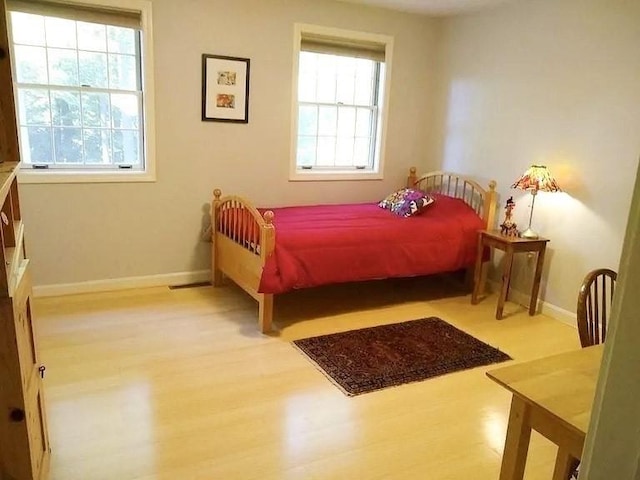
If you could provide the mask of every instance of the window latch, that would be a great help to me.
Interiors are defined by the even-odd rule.
[[[302,168],[300,169],[305,170],[312,170],[312,166],[308,165],[304,165],[300,167]]]
[[[134,167],[131,165],[118,165],[118,168],[121,169],[131,169]]]
[[[48,169],[49,167],[49,165],[45,164],[33,164],[32,167],[34,169]]]

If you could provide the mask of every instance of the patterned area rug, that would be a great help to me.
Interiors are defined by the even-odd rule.
[[[433,317],[422,319],[297,340],[292,342],[305,354],[339,387],[349,396],[357,395],[389,387],[422,380],[466,369],[511,360],[510,356],[437,318]]]

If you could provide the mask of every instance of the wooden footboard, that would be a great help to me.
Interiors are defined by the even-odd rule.
[[[467,177],[453,173],[438,171],[430,172],[417,178],[415,167],[411,167],[408,179],[408,186],[412,188],[416,188],[427,193],[436,193],[455,198],[461,199],[466,203],[484,220],[485,228],[490,229],[494,228],[497,195],[495,190],[497,184],[493,180],[489,182],[488,189],[483,188],[479,183]]]
[[[273,251],[275,244],[275,228],[273,224],[273,211],[266,211],[263,216],[251,203],[241,197],[231,196],[221,198],[222,192],[217,188],[214,192],[211,211],[212,267],[212,284],[218,287],[222,281],[222,274],[226,275],[259,302],[259,320],[260,330],[264,333],[270,331],[273,315],[273,294],[257,293],[262,272],[266,259]]]

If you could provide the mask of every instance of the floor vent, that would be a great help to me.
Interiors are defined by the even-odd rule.
[[[177,289],[194,288],[208,286],[212,285],[211,284],[210,282],[197,282],[193,283],[177,285],[170,285],[167,287],[171,290]]]

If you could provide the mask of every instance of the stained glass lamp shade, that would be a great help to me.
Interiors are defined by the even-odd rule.
[[[556,181],[551,174],[546,166],[537,165],[533,165],[522,174],[522,176],[510,187],[528,191],[532,194],[532,200],[528,228],[520,235],[525,238],[538,238],[538,234],[532,230],[531,225],[535,199],[538,191],[549,192],[557,192],[561,191]]]

